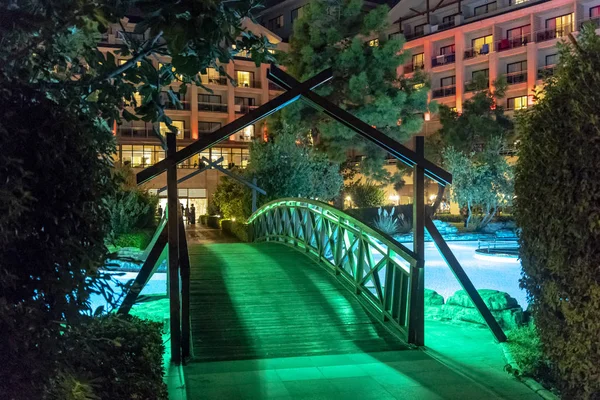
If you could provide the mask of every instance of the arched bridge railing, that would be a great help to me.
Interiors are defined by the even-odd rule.
[[[307,199],[285,198],[265,204],[252,215],[248,221],[250,233],[253,241],[268,241],[284,243],[298,248],[316,258],[333,272],[340,281],[357,296],[363,305],[398,334],[403,340],[408,340],[408,329],[410,304],[411,272],[416,263],[416,258],[414,253],[387,235],[368,226],[339,210],[322,202]]]

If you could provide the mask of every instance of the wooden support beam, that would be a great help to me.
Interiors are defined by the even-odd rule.
[[[407,165],[413,167],[418,164],[425,170],[425,174],[432,179],[443,185],[451,184],[452,178],[451,174],[407,148],[381,132],[344,110],[336,106],[324,98],[311,91],[302,93],[302,96],[311,106],[323,112],[339,122],[350,128],[366,139],[374,143],[381,148],[385,150]],[[269,78],[284,88],[290,90],[300,83],[277,67],[271,66],[269,73]]]
[[[408,336],[409,342],[418,346],[424,346],[424,267],[425,251],[424,247],[425,243],[424,239],[425,197],[425,178],[423,168],[415,165],[413,175],[413,251],[416,256],[416,263],[411,269],[411,280],[410,319]],[[424,156],[424,136],[417,136],[415,139],[415,146],[417,155]]]
[[[158,267],[157,263],[166,246],[168,237],[167,230],[163,225],[158,225],[162,228],[158,239],[151,249],[141,269],[135,279],[118,310],[118,314],[128,314],[138,298],[139,294],[148,282]]]
[[[177,164],[171,164],[167,169],[167,210],[168,218],[167,222],[168,240],[168,268],[170,309],[171,359],[174,364],[181,364],[181,334],[179,268],[179,229],[178,225],[180,209],[178,198],[177,171]],[[176,137],[174,133],[168,131],[167,136],[167,157],[173,157],[176,152]]]
[[[460,264],[437,229],[430,217],[426,215],[425,222],[425,226],[431,236],[433,241],[462,287],[466,291],[474,305],[486,323],[488,327],[498,342],[506,342],[507,338],[501,327],[493,316]]]
[[[188,248],[183,215],[180,215],[179,220],[179,235],[180,241],[179,252],[179,256],[181,283],[181,338],[182,362],[192,356],[191,351],[192,347],[191,342],[191,326],[190,303],[190,265]]]
[[[265,104],[251,111],[247,114],[226,125],[209,135],[204,136],[190,145],[159,162],[139,172],[136,177],[138,185],[148,181],[160,174],[172,165],[176,165],[198,153],[203,151],[217,144],[242,129],[257,122],[300,98],[301,93],[311,90],[326,82],[332,78],[332,69],[327,69],[290,90],[282,94]]]

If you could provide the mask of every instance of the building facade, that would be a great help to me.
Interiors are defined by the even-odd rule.
[[[267,65],[256,66],[253,61],[240,54],[232,62],[223,66],[229,75],[238,81],[236,87],[225,76],[220,76],[217,70],[209,69],[206,75],[201,75],[202,83],[212,90],[212,93],[195,85],[189,85],[186,95],[179,98],[184,109],[179,109],[169,104],[168,97],[165,92],[166,113],[173,121],[173,125],[179,129],[177,139],[179,147],[183,148],[202,136],[207,135],[263,104],[281,93],[281,89],[267,81]],[[163,159],[166,155],[159,140],[153,133],[154,125],[141,121],[124,122],[113,129],[117,139],[117,148],[116,161],[133,168],[135,173]],[[223,157],[221,165],[226,168],[243,167],[248,163],[249,143],[254,139],[263,140],[264,123],[257,123],[234,134],[228,140],[209,150],[186,161],[179,165],[178,177],[182,178],[198,169],[203,157],[213,161]],[[179,185],[179,199],[185,205],[195,204],[197,215],[205,214],[211,197],[215,190],[219,180],[225,174],[213,169],[200,173]],[[127,34],[117,25],[113,26],[103,38],[98,48],[103,52],[113,52],[122,46],[124,35],[133,35],[134,21],[125,20],[124,24]],[[266,36],[278,51],[286,51],[286,45],[281,39],[261,26],[245,20],[245,27],[256,34]],[[166,202],[166,190],[161,191],[166,185],[166,174],[163,174],[144,185],[150,192],[159,196],[160,203],[164,210]],[[157,59],[154,63],[157,68],[166,60]],[[162,132],[166,131],[166,126],[155,126]],[[118,64],[127,61],[117,57]],[[174,82],[173,87],[176,92],[178,85]]]

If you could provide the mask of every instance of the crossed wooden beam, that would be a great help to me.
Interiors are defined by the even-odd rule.
[[[406,147],[317,94],[311,91],[332,78],[332,70],[328,69],[301,83],[277,67],[272,64],[268,73],[268,78],[282,87],[288,90],[272,100],[253,110],[244,116],[222,127],[210,135],[204,136],[195,142],[138,173],[137,178],[138,185],[146,182],[161,174],[169,168],[225,140],[236,132],[265,118],[275,112],[300,99],[312,107],[323,112],[356,132],[364,138],[374,143],[410,167],[419,167],[423,169],[425,175],[444,186],[452,182],[452,175],[448,172]]]
[[[268,194],[263,189],[248,181],[239,175],[232,172],[224,168],[221,164],[224,160],[222,156],[217,159],[212,161],[203,156],[202,161],[204,162],[204,166],[189,174],[177,180],[177,184],[182,183],[203,172],[211,169],[215,169],[221,172],[245,185],[251,188],[253,190],[264,195]],[[158,193],[166,191],[168,187],[165,186],[159,189],[158,188]]]

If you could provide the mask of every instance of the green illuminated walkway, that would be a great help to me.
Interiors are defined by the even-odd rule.
[[[277,244],[234,244],[190,245],[192,330],[195,358],[184,369],[188,399],[460,399],[538,399],[537,395],[503,371],[504,364],[500,350],[487,330],[469,325],[460,326],[438,322],[427,322],[426,327],[427,350],[409,350],[369,317],[353,297],[319,266],[303,254],[291,248]]]

